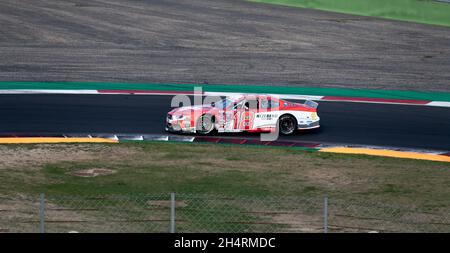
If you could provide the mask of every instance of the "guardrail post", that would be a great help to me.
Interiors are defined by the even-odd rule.
[[[45,233],[45,195],[46,194],[42,193],[40,195],[40,213],[39,211],[40,219],[40,229],[39,227],[40,233]]]
[[[324,202],[323,217],[324,229],[324,233],[328,233],[328,198],[326,195],[324,198]]]
[[[175,233],[176,229],[175,219],[176,217],[176,212],[175,207],[176,209],[176,204],[175,193],[171,193],[171,197],[170,214],[170,233]]]

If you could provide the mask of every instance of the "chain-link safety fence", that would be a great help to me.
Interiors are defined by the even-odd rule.
[[[303,233],[350,232],[450,232],[449,210],[445,208],[430,210],[424,210],[413,207],[399,206],[363,201],[323,197],[231,197],[207,195],[166,193],[161,194],[126,196],[47,196],[43,194],[39,197],[0,197],[0,232],[61,232],[65,233],[72,232],[133,232],[170,232],[174,233],[193,232],[229,232],[240,233],[261,232],[282,233],[286,232]]]

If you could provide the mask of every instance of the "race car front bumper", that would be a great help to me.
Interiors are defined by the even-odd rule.
[[[303,124],[298,124],[298,129],[301,130],[312,129],[319,128],[320,126],[320,121],[316,121],[314,122]]]
[[[178,133],[195,133],[195,128],[191,127],[188,127],[180,121],[171,117],[173,116],[169,114],[166,119],[166,124],[165,129],[167,132]]]
[[[183,129],[180,127],[176,125],[175,126],[166,124],[165,131],[173,133],[195,133],[195,129],[194,128],[190,129]]]

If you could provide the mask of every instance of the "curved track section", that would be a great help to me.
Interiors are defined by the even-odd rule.
[[[172,96],[100,95],[0,95],[0,134],[14,134],[18,135],[29,134],[69,133],[121,133],[164,134],[164,121],[166,113],[170,110],[170,103]],[[450,108],[398,105],[372,104],[340,102],[321,102],[319,106],[319,114],[321,118],[321,129],[307,132],[301,132],[293,136],[285,137],[279,137],[285,140],[296,140],[315,142],[401,147],[423,149],[450,150]],[[257,137],[257,135],[240,134],[232,136],[247,137]]]

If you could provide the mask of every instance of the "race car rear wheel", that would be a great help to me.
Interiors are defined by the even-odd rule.
[[[214,122],[213,118],[209,115],[205,114],[198,118],[196,126],[196,132],[202,134],[208,134],[213,131],[214,127]]]
[[[284,135],[289,135],[294,133],[297,127],[297,122],[295,118],[293,116],[289,115],[282,115],[279,119],[279,125],[280,133]]]

